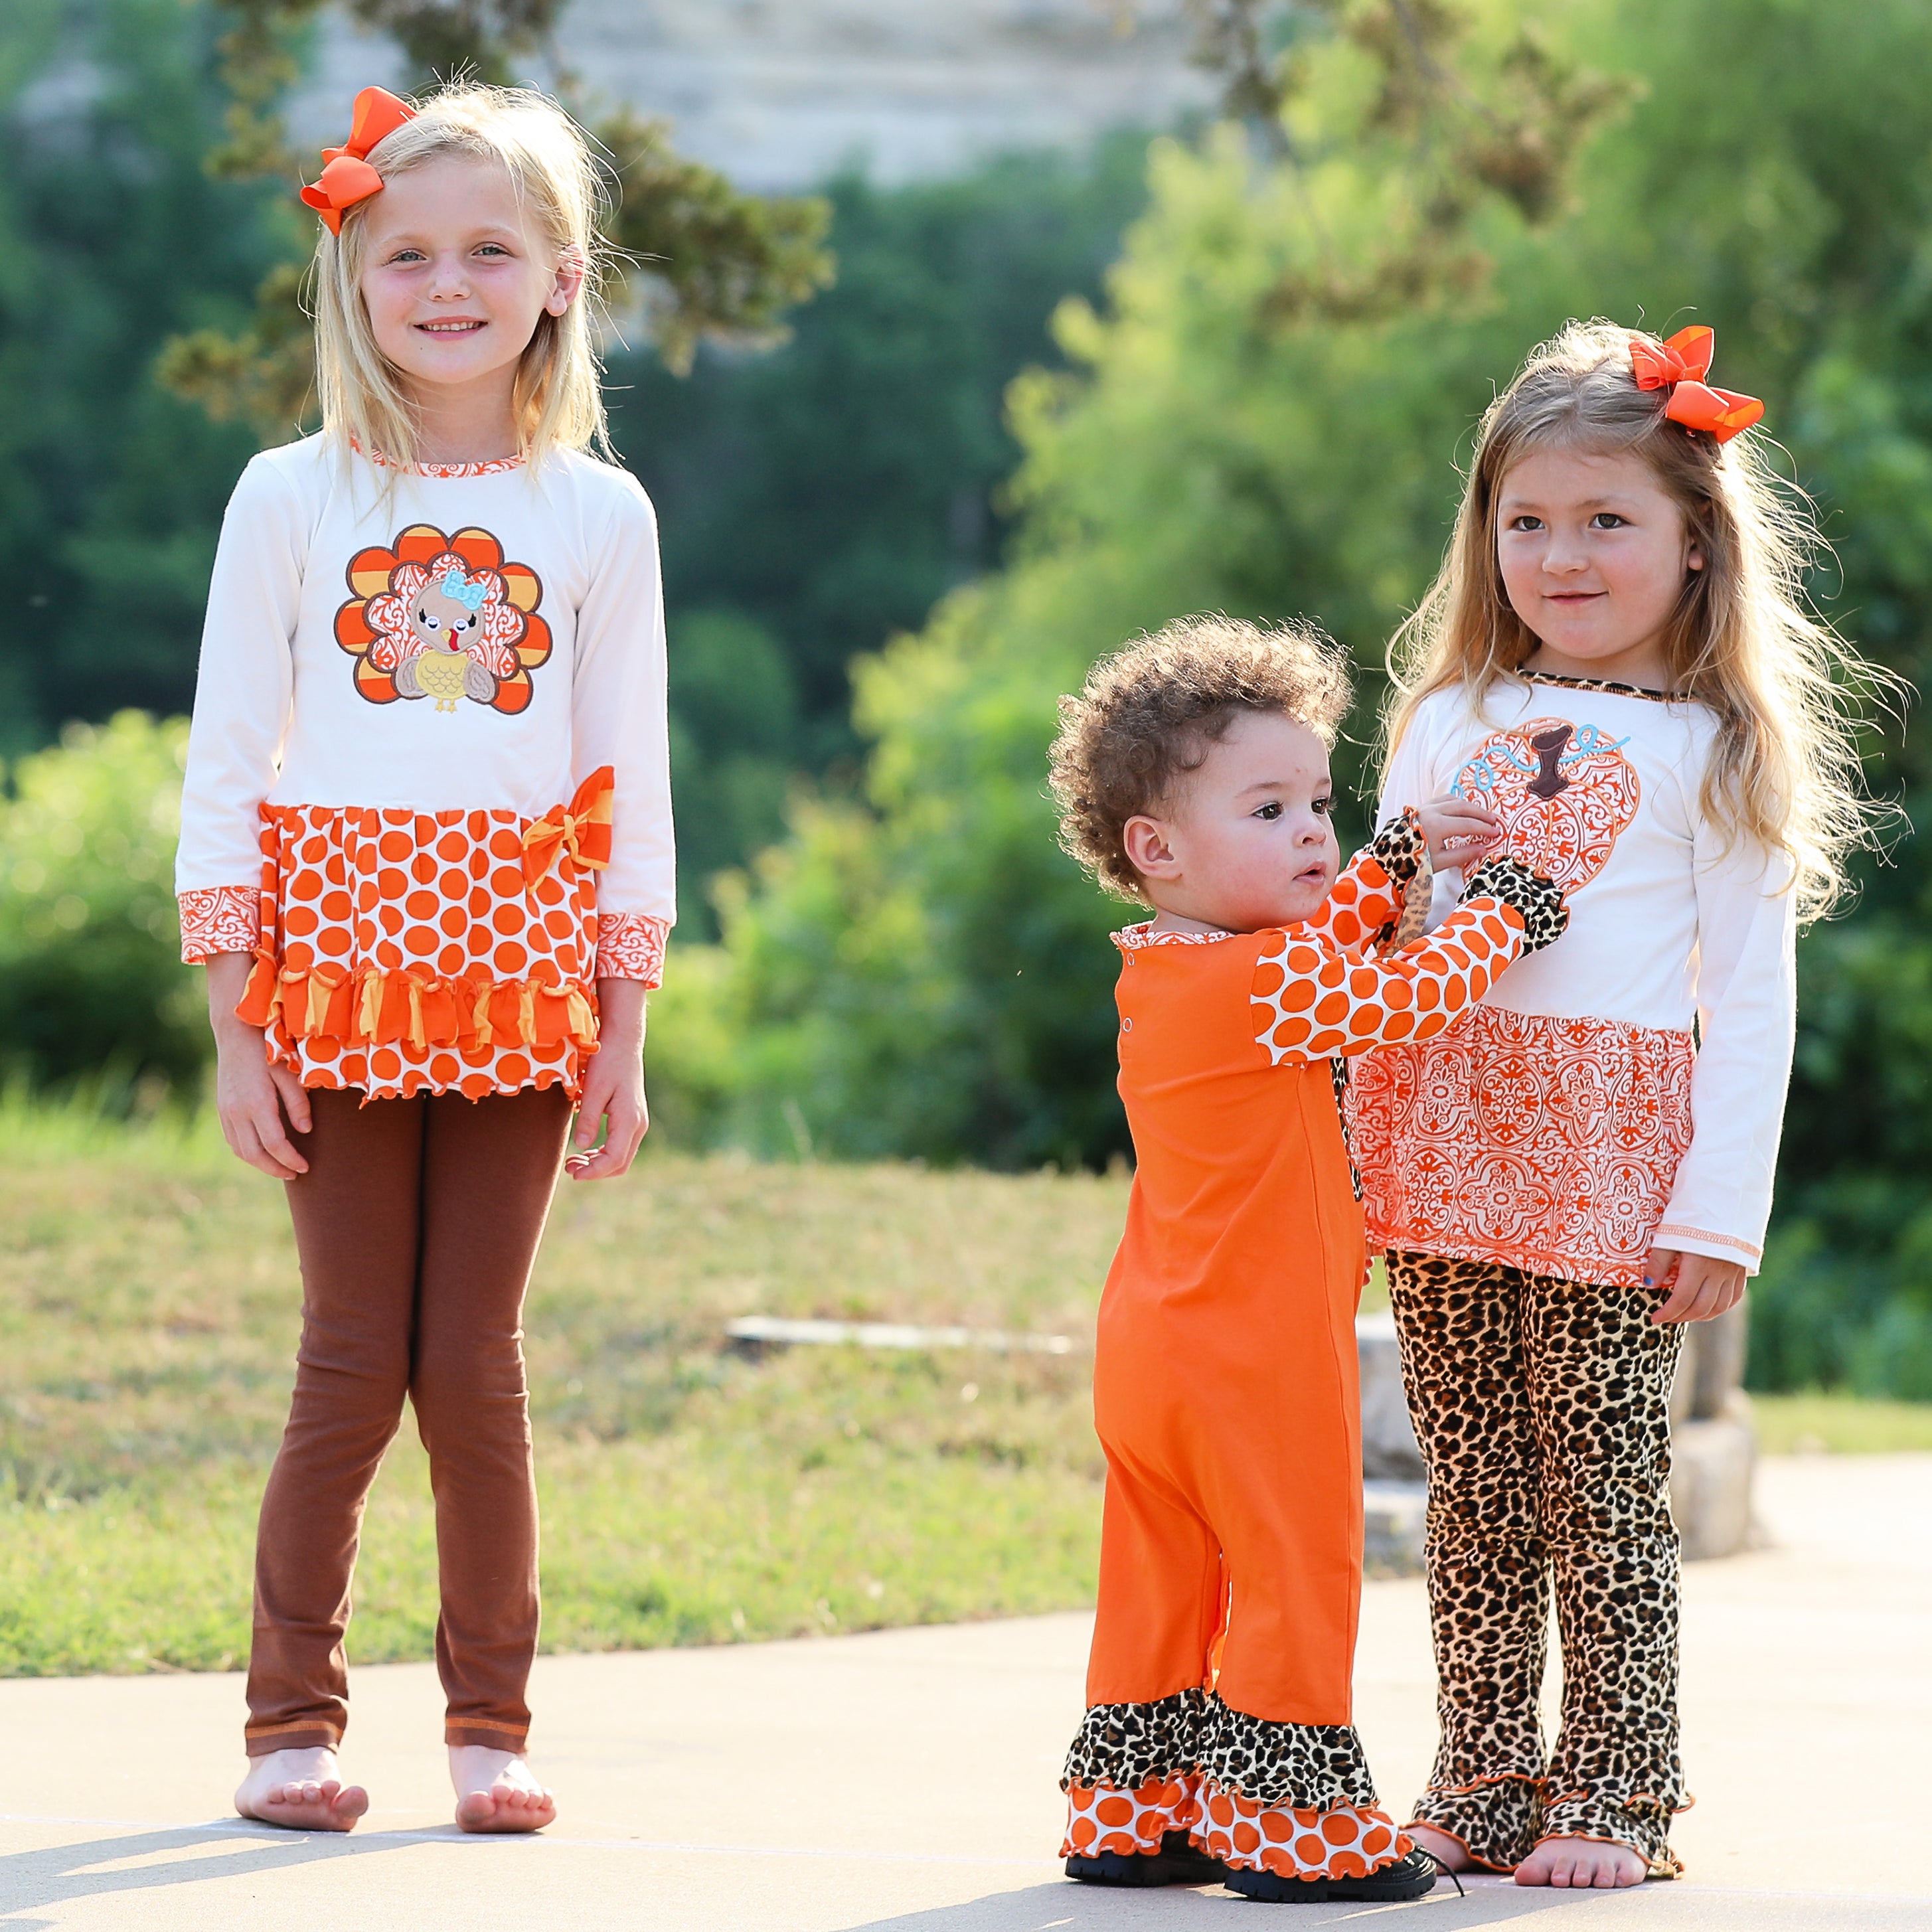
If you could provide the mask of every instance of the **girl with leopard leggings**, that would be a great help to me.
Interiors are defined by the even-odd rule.
[[[1439,1684],[1440,1750],[1409,1832],[1446,1865],[1512,1870],[1520,1884],[1618,1886],[1682,1870],[1668,1844],[1672,1814],[1687,1807],[1676,1713],[1678,1544],[1668,1509],[1669,1397],[1685,1322],[1710,1319],[1737,1304],[1760,1257],[1792,1047],[1796,927],[1834,902],[1844,855],[1869,826],[1833,678],[1869,674],[1798,603],[1808,527],[1774,490],[1748,430],[1762,404],[1706,385],[1712,332],[1688,328],[1666,342],[1600,322],[1574,325],[1535,353],[1486,416],[1444,572],[1398,640],[1383,814],[1442,795],[1490,808],[1500,826],[1456,851],[1459,864],[1505,852],[1556,880],[1571,912],[1565,936],[1501,979],[1445,1034],[1382,1049],[1360,1063],[1349,1104],[1372,1246],[1384,1250],[1409,1400],[1430,1480],[1426,1559]],[[1561,1732],[1546,1754],[1538,1715],[1552,1580],[1564,1666]]]

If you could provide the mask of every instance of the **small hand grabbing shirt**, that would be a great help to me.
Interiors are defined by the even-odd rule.
[[[518,460],[391,472],[316,437],[260,454],[248,466],[228,507],[211,588],[189,750],[177,874],[184,959],[246,950],[256,958],[240,1014],[266,1029],[270,1054],[309,1086],[358,1088],[370,1097],[457,1090],[472,1097],[561,1083],[574,1093],[596,1036],[595,980],[618,976],[657,985],[674,904],[662,611],[655,518],[644,492],[626,473],[572,452],[554,456],[538,476]]]

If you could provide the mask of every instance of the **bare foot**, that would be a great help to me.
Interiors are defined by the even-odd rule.
[[[293,1829],[349,1832],[369,1808],[368,1793],[362,1786],[342,1784],[334,1752],[324,1747],[282,1750],[249,1759],[249,1772],[235,1794],[235,1806],[240,1816]]]
[[[530,1832],[552,1823],[556,1814],[553,1794],[536,1780],[524,1757],[518,1754],[476,1745],[451,1745],[448,1749],[452,1779],[458,1796],[455,1821],[463,1830],[472,1832]]]
[[[1452,1836],[1430,1827],[1412,1823],[1403,1828],[1407,1835],[1421,1849],[1429,1853],[1444,1870],[1460,1874],[1476,1870],[1475,1862],[1462,1843]]]
[[[1648,1873],[1648,1862],[1628,1846],[1588,1838],[1558,1836],[1542,1839],[1515,1870],[1514,1880],[1518,1885],[1577,1888],[1613,1888],[1636,1886],[1643,1882]]]

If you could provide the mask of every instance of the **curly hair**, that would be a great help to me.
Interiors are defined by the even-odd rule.
[[[1060,808],[1060,844],[1112,893],[1137,904],[1148,903],[1141,878],[1126,855],[1122,833],[1128,820],[1168,807],[1180,782],[1198,769],[1238,713],[1256,712],[1288,716],[1332,745],[1352,693],[1341,650],[1312,626],[1261,624],[1211,614],[1181,618],[1094,664],[1080,694],[1060,698],[1060,728],[1051,748],[1050,785]]]

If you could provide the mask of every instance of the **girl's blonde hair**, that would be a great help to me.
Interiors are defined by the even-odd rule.
[[[1854,703],[1895,685],[1803,608],[1803,575],[1819,542],[1803,496],[1772,476],[1751,432],[1724,442],[1666,419],[1670,390],[1637,388],[1630,353],[1638,333],[1601,319],[1573,323],[1536,350],[1484,416],[1452,539],[1438,580],[1389,646],[1394,693],[1385,722],[1384,751],[1393,751],[1426,697],[1459,685],[1477,710],[1495,680],[1517,674],[1539,643],[1509,603],[1497,557],[1496,507],[1504,477],[1529,453],[1550,448],[1640,455],[1682,510],[1703,567],[1690,572],[1663,640],[1670,688],[1706,705],[1718,718],[1718,732],[1702,784],[1701,810],[1730,840],[1743,836],[1789,858],[1802,916],[1828,914],[1845,893],[1844,854],[1874,840],[1875,813],[1862,787]]]
[[[612,252],[598,229],[607,193],[584,136],[560,106],[537,92],[460,81],[440,88],[420,102],[416,116],[375,146],[368,159],[387,181],[446,155],[499,165],[507,172],[520,204],[562,259],[574,255],[586,267],[582,291],[561,316],[543,313],[516,371],[513,405],[520,453],[535,469],[556,448],[609,449],[598,365],[592,339],[595,312]],[[378,348],[358,284],[364,263],[367,217],[380,195],[344,210],[338,235],[321,230],[314,266],[318,387],[326,435],[405,470],[418,460],[418,427],[400,372]]]

